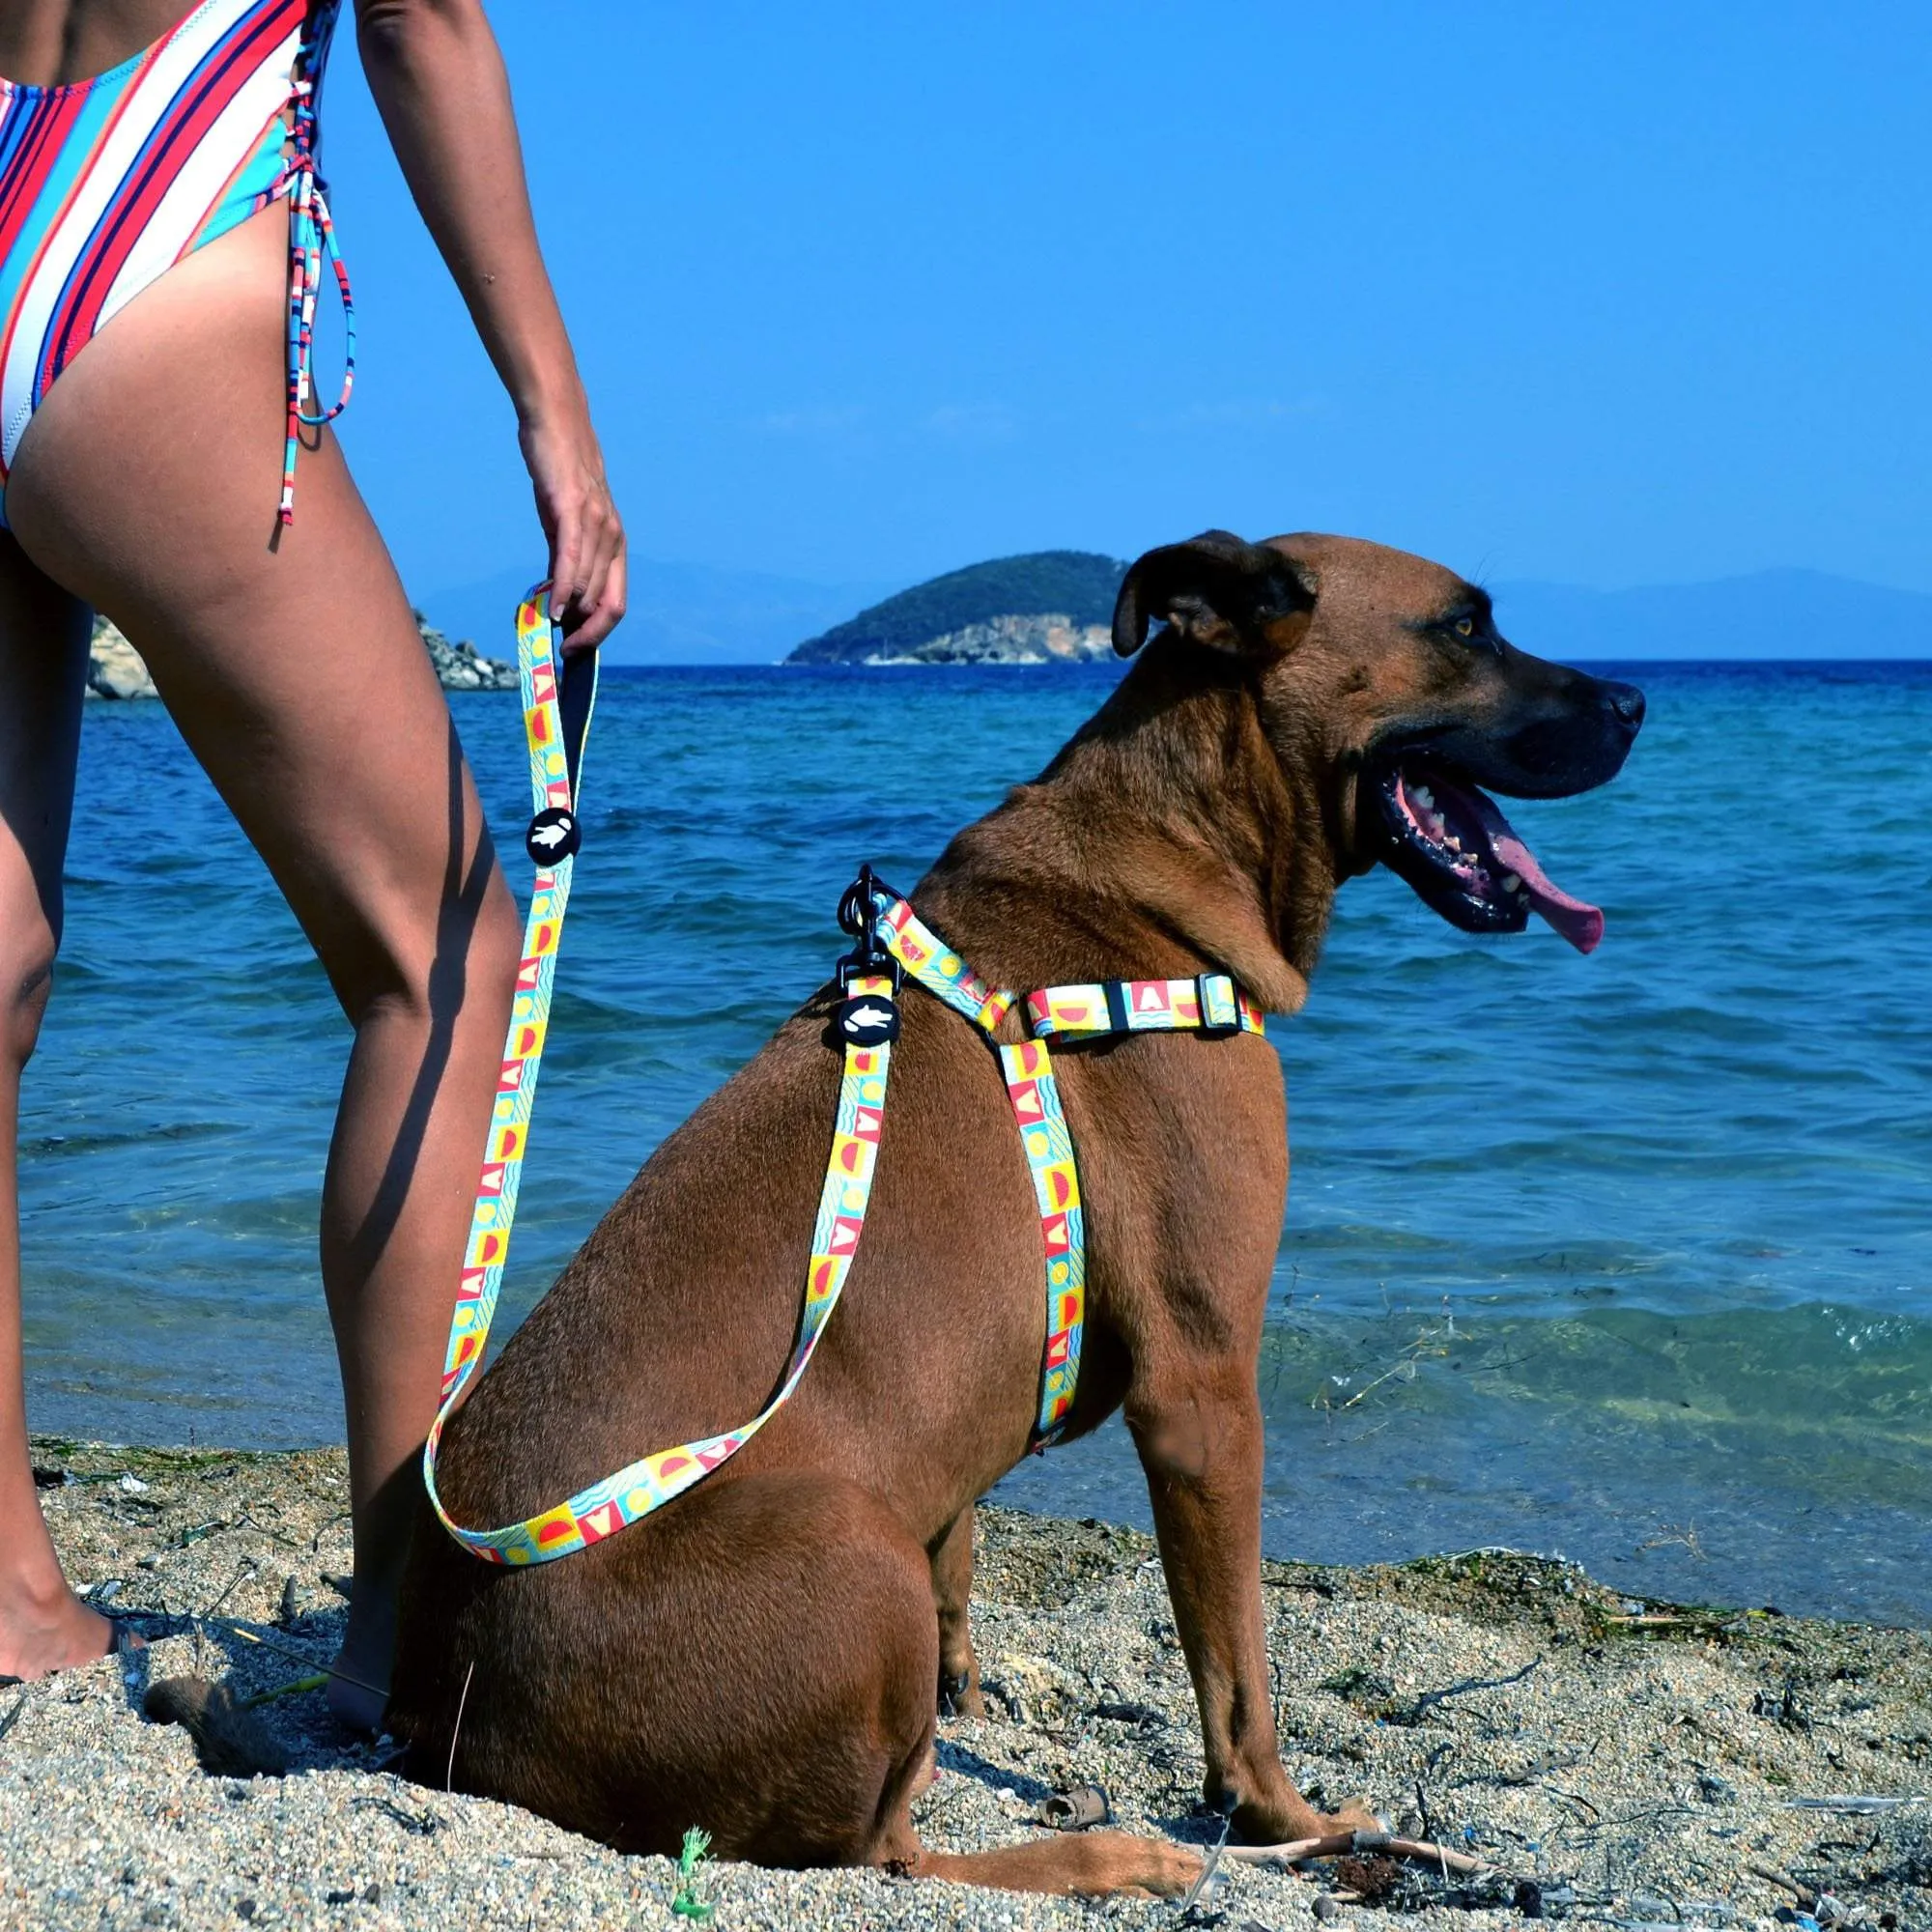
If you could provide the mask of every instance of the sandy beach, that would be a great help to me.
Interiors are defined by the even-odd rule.
[[[1541,1917],[1617,1925],[1932,1924],[1932,1635],[1751,1613],[1694,1612],[1621,1597],[1558,1562],[1487,1552],[1359,1571],[1270,1563],[1265,1590],[1284,1755],[1302,1787],[1332,1802],[1364,1793],[1389,1823],[1492,1863],[1496,1876],[1472,1880],[1374,1860],[1279,1872],[1224,1862],[1187,1922],[1266,1932],[1371,1910],[1392,1924],[1498,1926]],[[287,1775],[244,1776],[203,1769],[187,1730],[140,1714],[153,1683],[195,1674],[247,1699],[325,1668],[340,1629],[349,1558],[344,1460],[335,1450],[274,1455],[112,1448],[42,1438],[34,1446],[43,1498],[71,1577],[148,1635],[128,1656],[0,1695],[0,1925],[27,1927],[627,1927],[698,1924],[669,1908],[679,1881],[669,1861],[620,1857],[517,1809],[407,1782],[386,1766],[388,1747],[346,1741],[313,1690],[271,1697],[251,1712]],[[1130,1530],[984,1510],[974,1624],[993,1718],[941,1723],[941,1776],[919,1809],[926,1839],[952,1850],[1024,1839],[1040,1799],[1090,1781],[1104,1786],[1122,1828],[1208,1844],[1216,1824],[1196,1808],[1202,1761],[1191,1697],[1151,1541]],[[693,1885],[717,1928],[1166,1926],[1182,1922],[1172,1903],[1043,1900],[862,1873],[781,1873],[705,1861]]]

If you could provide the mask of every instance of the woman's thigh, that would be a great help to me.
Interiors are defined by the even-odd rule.
[[[0,1043],[23,1059],[36,1025],[62,923],[62,869],[71,810],[88,626],[87,610],[31,564],[13,538],[0,531],[0,1027],[7,1030]]]
[[[425,997],[434,969],[458,965],[481,930],[514,950],[514,916],[438,680],[421,645],[405,591],[332,439],[325,433],[298,464],[294,526],[275,526],[285,412],[283,361],[285,215],[277,206],[187,259],[126,307],[61,375],[24,437],[7,489],[7,512],[22,546],[47,575],[114,618],[141,651],[185,736],[281,885],[352,1016],[384,996]]]

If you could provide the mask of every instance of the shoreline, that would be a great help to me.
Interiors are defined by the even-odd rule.
[[[1389,1822],[1493,1861],[1511,1883],[1486,1891],[1409,1869],[1396,1877],[1383,1923],[1517,1925],[1516,1880],[1539,1883],[1546,1915],[1630,1924],[1770,1925],[1824,1891],[1845,1923],[1922,1925],[1932,1872],[1932,1633],[1678,1606],[1619,1596],[1572,1565],[1499,1551],[1388,1566],[1264,1565],[1264,1594],[1285,1762],[1330,1804],[1363,1792]],[[192,1672],[253,1696],[325,1668],[340,1631],[349,1560],[346,1478],[341,1451],[153,1450],[35,1438],[43,1500],[71,1578],[117,1613],[148,1613],[149,1644],[127,1684],[113,1660],[0,1696],[0,1899],[25,1922],[49,1925],[675,1925],[671,1862],[613,1854],[513,1807],[411,1784],[384,1769],[380,1747],[344,1743],[314,1691],[279,1695],[253,1713],[290,1762],[288,1776],[244,1778],[203,1772],[186,1731],[138,1715],[148,1682]],[[1205,1844],[1198,1727],[1152,1540],[1137,1531],[981,1507],[973,1619],[992,1717],[940,1723],[940,1779],[915,1809],[927,1841],[950,1850],[1023,1840],[1040,1798],[1089,1780],[1107,1788],[1121,1827]],[[787,1873],[707,1863],[699,1877],[720,1931],[784,1926],[1173,1926],[1172,1904],[1039,1899],[859,1872]],[[1199,1908],[1202,1922],[1286,1932],[1338,1881],[1332,1863],[1294,1874],[1235,1870]]]

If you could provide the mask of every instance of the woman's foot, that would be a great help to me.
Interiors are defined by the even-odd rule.
[[[382,1733],[388,1701],[388,1691],[354,1673],[339,1659],[329,1671],[327,1694],[328,1709],[339,1724],[359,1735],[373,1737]]]
[[[90,1662],[111,1653],[115,1646],[115,1627],[109,1619],[81,1603],[61,1579],[56,1589],[0,1577],[0,1681],[28,1682],[63,1669]]]
[[[357,1574],[350,1582],[351,1608],[343,1645],[330,1670],[327,1696],[328,1707],[339,1723],[359,1734],[373,1736],[382,1733],[388,1701],[388,1681],[394,1645],[395,1624],[393,1592],[379,1593],[364,1583],[359,1564]]]

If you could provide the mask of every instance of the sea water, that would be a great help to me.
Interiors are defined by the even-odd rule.
[[[1271,1552],[1350,1562],[1496,1544],[1566,1552],[1631,1593],[1932,1622],[1932,850],[1921,828],[1932,780],[1932,666],[1680,666],[1622,668],[1646,687],[1651,718],[1621,778],[1595,795],[1514,811],[1552,877],[1607,911],[1604,947],[1584,959],[1546,928],[1483,940],[1454,932],[1385,872],[1345,887],[1307,1011],[1269,1027],[1289,1078],[1293,1172],[1260,1376],[1268,1427],[1264,1534]],[[157,705],[94,705],[84,734],[64,958],[22,1122],[29,1412],[37,1429],[113,1438],[269,1446],[341,1438],[341,1400],[315,1264],[316,1198],[349,1035],[298,928]],[[503,1320],[526,1310],[654,1146],[820,982],[841,943],[832,914],[860,860],[907,887],[954,831],[1040,766],[1108,691],[1108,670],[617,670],[607,676],[586,767],[585,831]],[[1001,1493],[1041,1510],[1148,1520],[1131,1443],[1120,1424],[1022,1466]],[[515,697],[476,694],[452,706],[519,891],[527,781]]]

